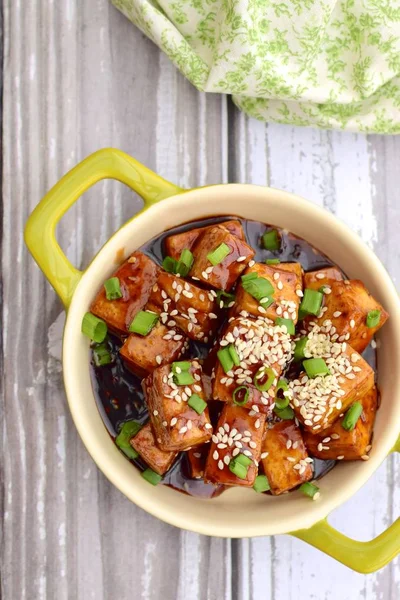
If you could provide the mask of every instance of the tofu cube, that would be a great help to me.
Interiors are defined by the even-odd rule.
[[[160,448],[164,450],[174,451],[183,450],[202,444],[210,440],[212,435],[212,426],[210,422],[208,407],[199,415],[187,402],[192,394],[196,394],[205,400],[205,395],[201,378],[202,370],[200,364],[194,359],[189,370],[196,382],[186,386],[175,385],[171,365],[165,365],[155,370],[142,383],[152,425]]]
[[[150,423],[147,423],[130,441],[131,446],[138,452],[140,456],[149,467],[162,476],[170,469],[178,454],[178,452],[163,451],[158,446],[152,429]]]
[[[300,429],[293,421],[285,420],[274,424],[266,429],[265,437],[262,444],[261,459],[264,471],[268,479],[270,486],[273,495],[279,495],[292,489],[303,483],[312,479],[313,475],[312,460],[308,455],[302,436]]]
[[[135,252],[113,273],[112,277],[118,277],[123,297],[115,300],[107,300],[104,285],[99,291],[90,308],[92,313],[106,322],[109,330],[119,335],[126,335],[130,324],[137,313],[144,307],[147,302],[153,287],[156,282],[160,268],[149,257],[140,252]]]
[[[207,230],[213,227],[214,225],[196,228],[176,234],[168,236],[165,241],[165,250],[167,255],[178,260],[180,257],[182,251],[186,248],[191,250],[194,244],[199,237],[201,235]],[[233,235],[243,240],[245,239],[243,229],[240,221],[235,220],[232,220],[219,223],[223,226]]]
[[[209,444],[204,444],[204,445],[192,448],[186,451],[186,455],[188,463],[189,469],[190,477],[194,479],[201,479],[204,477],[204,473],[206,461],[209,449]]]
[[[322,316],[311,320],[321,326],[328,320],[332,323],[331,335],[337,335],[339,341],[347,341],[352,348],[361,354],[370,342],[373,336],[385,323],[389,315],[384,309],[372,296],[361,281],[357,280],[346,280],[334,282],[330,287],[332,292],[324,295],[324,312]],[[380,310],[380,321],[376,327],[369,328],[366,323],[368,313],[374,310]]]
[[[273,300],[275,301],[267,308],[262,307],[259,302],[255,298],[245,291],[241,282],[237,285],[235,304],[231,310],[231,315],[237,315],[244,311],[253,316],[262,316],[270,319],[274,321],[277,317],[282,317],[292,319],[297,324],[298,314],[298,309],[301,299],[299,295],[302,290],[302,278],[297,267],[292,267],[290,270],[282,265],[289,265],[297,263],[281,263],[278,265],[268,265],[261,263],[255,263],[253,266],[246,269],[245,274],[252,273],[257,273],[259,277],[267,279],[272,285],[274,289]]]
[[[314,434],[304,431],[304,441],[311,455],[317,458],[325,460],[355,460],[360,459],[368,454],[370,447],[373,429],[378,403],[378,395],[377,388],[373,387],[370,391],[358,400],[363,406],[363,412],[358,420],[354,429],[350,431],[345,430],[342,426],[342,418],[337,419],[333,425],[320,434]]]
[[[265,424],[265,416],[251,413],[242,407],[231,405],[226,405],[221,412],[217,428],[212,437],[204,475],[205,481],[227,485],[236,485],[249,487],[253,485],[258,472],[258,464],[261,453],[261,446]],[[246,478],[242,479],[236,476],[229,468],[229,462],[241,453],[253,460],[248,468]]]
[[[332,284],[337,281],[343,281],[343,276],[342,272],[338,267],[334,266],[330,266],[325,268],[314,271],[310,271],[304,274],[304,288],[312,289],[317,291],[323,286],[329,289]]]
[[[141,377],[145,377],[156,368],[162,365],[178,360],[186,350],[188,346],[187,338],[178,330],[173,330],[169,329],[164,325],[157,323],[147,336],[143,336],[136,334],[131,334],[126,340],[120,350],[120,354],[126,365],[131,371]]]
[[[300,282],[304,281],[303,280],[303,268],[300,262],[283,262],[276,265],[276,266],[281,269],[296,274],[299,279]]]
[[[374,371],[362,357],[347,344],[343,343],[331,343],[325,350],[325,361],[332,374],[309,379],[305,372],[300,373],[298,379],[290,382],[289,386],[293,393],[291,402],[297,418],[303,425],[306,430],[315,433],[326,429],[331,426],[341,414],[345,412],[352,403],[365,395],[374,386]]]
[[[242,273],[255,254],[254,250],[244,241],[232,234],[222,225],[217,225],[206,229],[193,246],[192,250],[194,257],[194,262],[190,274],[190,276],[209,286],[228,291],[232,288],[240,274]],[[213,266],[207,257],[211,253],[217,249],[222,243],[229,247],[230,253],[218,264]]]
[[[160,272],[156,285],[154,285],[146,309],[161,313],[161,322],[171,327],[179,327],[189,338],[200,341],[208,342],[209,337],[213,336],[218,324],[217,316],[218,310],[215,297],[212,293],[173,275],[165,272]]]

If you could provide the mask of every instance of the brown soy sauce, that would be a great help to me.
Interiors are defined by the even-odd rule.
[[[114,357],[114,362],[111,366],[96,367],[91,360],[91,376],[93,389],[100,414],[112,438],[115,439],[120,427],[125,421],[133,419],[143,424],[148,420],[148,414],[140,379],[128,370],[119,356],[119,350],[123,342],[113,335],[109,335],[108,342],[109,348]],[[279,258],[281,262],[301,262],[304,271],[318,270],[334,264],[331,260],[303,239],[297,237],[286,230],[277,228],[281,237],[280,251],[272,252],[262,249],[260,245],[260,237],[269,226],[263,223],[239,218],[234,216],[222,216],[197,220],[171,229],[150,240],[139,249],[160,265],[164,257],[164,240],[168,236],[195,228],[217,223],[236,218],[241,222],[248,242],[256,252],[254,259],[261,262],[268,258]],[[190,478],[186,455],[182,452],[170,470],[163,478],[162,483],[190,495],[210,498],[218,495],[226,488],[206,483],[202,480]],[[190,341],[187,357],[207,358],[214,342],[207,344]],[[319,479],[335,466],[337,461],[314,459],[314,478]],[[370,345],[362,356],[376,370],[376,352]],[[132,461],[141,471],[147,467],[140,458]],[[218,419],[218,412],[214,411],[214,419]]]

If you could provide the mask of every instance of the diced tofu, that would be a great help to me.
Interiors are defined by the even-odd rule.
[[[179,386],[175,385],[170,365],[166,365],[157,369],[143,381],[143,387],[153,428],[160,448],[164,450],[184,450],[205,443],[211,439],[212,431],[212,426],[210,422],[208,407],[199,415],[187,402],[192,394],[197,394],[200,398],[205,399],[201,378],[202,369],[198,362],[194,360],[191,364],[190,372],[195,380],[195,383],[187,386]]]
[[[190,476],[194,479],[199,479],[203,478],[204,474],[206,459],[208,454],[209,448],[209,444],[204,444],[204,445],[189,449],[186,453],[189,469]]]
[[[177,452],[163,451],[157,445],[150,423],[147,423],[130,441],[131,446],[136,450],[147,465],[156,472],[161,475],[165,474],[170,469],[178,454]]]
[[[322,286],[326,286],[329,288],[334,282],[343,280],[343,276],[341,271],[337,266],[328,267],[314,271],[310,271],[304,274],[304,288],[312,289],[318,291]]]
[[[352,403],[365,395],[374,386],[374,371],[362,357],[347,344],[333,343],[325,347],[324,358],[331,374],[310,379],[304,372],[300,373],[298,379],[290,382],[289,386],[293,393],[292,403],[296,416],[303,425],[305,429],[314,433],[327,429]]]
[[[237,287],[235,304],[231,310],[231,314],[236,315],[244,311],[253,316],[262,316],[274,320],[278,317],[282,317],[292,319],[296,324],[298,316],[298,308],[301,300],[298,294],[302,291],[302,278],[298,273],[298,268],[296,267],[291,270],[282,266],[297,263],[282,263],[278,265],[268,265],[261,263],[255,263],[253,266],[246,269],[245,274],[255,272],[259,277],[267,279],[274,287],[273,303],[267,308],[262,307],[256,299],[244,290],[241,281]]]
[[[331,334],[337,333],[339,337],[339,341],[346,341],[358,352],[362,353],[368,345],[376,331],[382,327],[388,318],[388,314],[384,309],[371,295],[360,280],[346,280],[334,282],[330,285],[331,293],[324,295],[324,312],[321,317],[312,319],[311,321],[321,325],[330,320],[335,331],[331,331]],[[366,323],[368,312],[378,309],[381,313],[379,325],[369,328]]]
[[[308,455],[302,436],[300,429],[293,421],[287,420],[273,424],[270,428],[267,427],[265,436],[262,446],[261,459],[265,474],[269,482],[272,494],[277,495],[281,494],[296,487],[304,482],[309,481],[313,476],[312,460]]]
[[[214,225],[210,226],[192,229],[181,233],[169,236],[165,239],[165,245],[166,255],[170,256],[178,260],[180,257],[182,250],[186,248],[191,249],[198,238],[206,229],[210,229]],[[245,239],[244,233],[240,221],[232,220],[219,223],[222,225],[233,235],[243,240]]]
[[[153,286],[156,282],[160,269],[151,259],[141,252],[134,252],[116,271],[111,277],[118,277],[123,297],[116,300],[107,300],[104,286],[101,288],[93,302],[90,309],[92,313],[106,322],[109,329],[115,333],[122,335],[127,333],[130,324],[134,317],[146,304]]]
[[[303,268],[301,264],[302,263],[296,262],[283,262],[276,265],[280,269],[291,272],[296,274],[299,279],[300,283],[303,279]]]
[[[271,405],[274,401],[277,382],[286,364],[292,355],[293,342],[285,329],[263,319],[259,319],[240,317],[229,322],[219,342],[218,348],[221,349],[229,345],[233,344],[240,360],[240,366],[234,366],[230,372],[225,373],[218,358],[216,359],[215,376],[213,383],[213,398],[224,402],[233,403],[233,394],[235,389],[240,386],[247,386],[249,393],[248,400],[244,406],[248,410],[258,411],[265,414],[271,412]],[[263,392],[257,389],[253,382],[254,376],[262,366],[271,367],[276,375],[276,379],[268,390]]]
[[[253,485],[258,472],[258,462],[260,458],[262,441],[265,424],[265,415],[253,415],[244,408],[232,405],[226,405],[222,411],[218,423],[218,427],[213,435],[207,460],[204,476],[205,481],[227,485],[236,485],[249,487]],[[230,461],[239,454],[243,454],[254,460],[248,468],[246,479],[240,478],[230,471],[229,466]]]
[[[146,337],[136,334],[131,334],[124,343],[119,353],[129,369],[140,377],[145,376],[159,366],[178,360],[187,348],[187,338],[178,330],[172,330],[163,325],[159,322]]]
[[[194,263],[190,272],[190,276],[201,281],[205,284],[222,290],[229,291],[254,255],[254,250],[244,241],[232,234],[223,225],[217,225],[207,229],[197,240],[192,249],[194,257]],[[230,253],[218,264],[213,266],[207,257],[211,253],[217,249],[222,243],[229,247]]]
[[[161,313],[161,321],[171,327],[179,327],[189,338],[207,342],[209,337],[214,334],[218,324],[217,317],[218,310],[215,297],[209,292],[172,274],[161,272],[155,286],[154,284],[146,309]]]
[[[304,441],[311,455],[317,458],[328,460],[328,459],[339,460],[356,460],[368,454],[376,413],[378,402],[378,395],[377,388],[373,387],[368,393],[358,400],[363,406],[363,412],[358,420],[354,429],[350,431],[345,430],[342,426],[342,418],[337,419],[333,426],[325,430],[320,434],[312,434],[306,431],[304,434]]]

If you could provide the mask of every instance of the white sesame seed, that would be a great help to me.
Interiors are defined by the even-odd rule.
[[[209,423],[205,423],[204,427],[207,429],[212,429],[212,425]]]
[[[338,460],[343,460],[344,459],[344,455],[340,455],[335,458]]]
[[[153,415],[156,416],[159,414],[157,410],[153,410]]]
[[[233,457],[237,456],[240,452],[240,449],[236,447],[236,448],[233,449],[232,454]]]
[[[290,440],[287,440],[286,444],[286,448],[289,449],[292,447],[292,440],[288,439]]]
[[[219,454],[216,449],[213,454],[213,458],[214,460],[218,460],[219,458]]]
[[[246,256],[242,256],[244,255],[240,256],[237,258],[237,262],[244,262],[242,261],[246,260]]]
[[[375,340],[372,340],[371,342],[371,346],[374,350],[375,349],[377,348],[377,344]]]
[[[162,361],[162,357],[161,355],[157,355],[156,358],[157,365],[158,364],[160,365]]]
[[[297,296],[301,298],[304,295],[302,290],[298,289],[296,291]]]
[[[370,459],[370,456],[367,454],[363,455],[361,457],[362,460],[367,461]]]
[[[333,313],[333,317],[336,318],[341,316],[342,312],[340,311],[336,311]]]
[[[225,455],[223,459],[224,463],[228,466],[230,463],[231,458],[230,457],[229,455]]]
[[[317,279],[324,279],[326,277],[326,273],[317,273],[316,276]]]
[[[312,499],[314,500],[312,501],[315,501],[319,499],[321,495],[321,494],[319,491],[314,494]]]
[[[261,454],[261,459],[264,459],[268,457],[269,453],[270,452],[264,452],[262,453]]]
[[[224,464],[222,460],[219,460],[218,463],[218,468],[221,470],[223,470],[224,466]]]

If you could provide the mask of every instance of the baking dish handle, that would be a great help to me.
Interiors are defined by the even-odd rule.
[[[25,242],[35,260],[59,296],[66,308],[68,308],[74,291],[83,273],[71,264],[61,249],[55,237],[56,225],[67,210],[77,201],[80,196],[96,183],[104,179],[115,179],[125,184],[141,196],[144,202],[144,209],[166,198],[185,191],[165,180],[127,154],[112,148],[105,148],[89,156],[70,171],[51,189],[36,207],[28,219],[25,229]]]
[[[292,535],[308,543],[329,555],[353,570],[365,574],[374,572],[382,568],[398,555],[400,551],[400,517],[389,528],[372,540],[364,542],[354,540],[344,535],[328,524],[327,519],[323,519],[308,529],[291,532]],[[400,452],[400,435],[392,451],[393,452]]]

